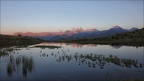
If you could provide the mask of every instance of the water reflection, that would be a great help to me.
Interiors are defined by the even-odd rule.
[[[82,48],[83,46],[92,47],[96,47],[98,45],[96,44],[84,44],[72,43],[58,43],[61,45],[72,46],[74,48]]]
[[[95,47],[99,45],[100,44],[85,44],[71,43],[61,43],[47,42],[43,42],[43,43],[32,45],[27,47],[31,48],[37,45],[45,45],[43,46],[47,45],[45,46],[50,45],[56,45],[60,46],[64,45],[73,47],[74,48],[81,48],[85,46],[90,47]],[[122,47],[124,45],[108,45],[111,46],[113,48],[118,49]],[[136,48],[138,48],[137,45]]]
[[[24,56],[22,56],[20,55],[15,58],[12,54],[11,56],[10,54],[7,67],[7,73],[10,78],[14,73],[15,72],[19,73],[20,72],[22,71],[23,76],[26,77],[27,77],[27,73],[29,72],[30,73],[33,71],[34,67],[34,62],[32,57]]]
[[[62,46],[62,45],[71,46],[74,48],[81,48],[85,46],[90,47],[95,47],[99,44],[84,44],[72,43],[57,43],[49,42],[51,43],[45,42],[40,44],[43,45],[47,45],[45,44],[49,45],[50,43],[50,45],[54,44],[58,44]],[[109,45],[112,47],[116,49],[118,49],[122,47],[121,45]]]
[[[118,49],[122,47],[121,45],[116,46],[118,45],[109,45],[112,47],[116,49]]]
[[[116,48],[118,48],[117,49],[113,49],[109,46],[108,45],[102,46],[94,44],[90,44],[84,45],[78,44],[62,43],[62,46],[61,43],[44,43],[43,45],[47,46],[46,47],[42,47],[44,49],[41,49],[41,47],[34,47],[35,45],[23,48],[19,47],[13,47],[0,49],[1,70],[3,74],[0,76],[2,76],[2,80],[17,80],[21,79],[26,80],[24,79],[31,80],[36,80],[38,79],[47,80],[60,79],[58,80],[64,79],[59,76],[63,75],[70,78],[67,79],[72,79],[74,78],[79,80],[84,79],[85,75],[87,80],[88,79],[96,79],[100,80],[104,78],[101,77],[105,76],[109,78],[107,79],[113,80],[113,78],[117,80],[121,78],[126,79],[132,78],[141,79],[141,78],[143,74],[143,70],[142,70],[144,65],[142,60],[141,59],[141,52],[138,51],[142,48],[137,49],[132,47],[128,47],[122,46],[124,47],[118,46],[112,46]],[[57,49],[53,49],[58,47],[47,47],[49,46],[61,46],[61,48]],[[115,69],[119,69],[116,72]],[[118,49],[121,47],[123,49]],[[31,73],[35,71],[37,72],[33,73]],[[124,77],[119,77],[123,75]],[[73,69],[70,67],[73,66]],[[49,77],[45,77],[48,76],[49,74]],[[74,49],[72,48],[75,47]],[[109,72],[108,74],[106,73]]]

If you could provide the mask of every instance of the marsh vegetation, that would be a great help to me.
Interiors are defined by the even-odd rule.
[[[116,56],[111,55],[108,57],[104,56],[106,55],[99,55],[90,53],[92,54],[77,54],[77,52],[74,56],[72,55],[68,55],[66,54],[62,56],[59,56],[57,60],[59,62],[66,61],[68,62],[72,60],[76,60],[74,61],[79,63],[79,65],[83,65],[85,64],[89,66],[87,67],[91,67],[96,68],[94,67],[99,66],[102,70],[106,64],[110,65],[112,63],[118,66],[131,68],[132,66],[137,68],[141,68],[143,67],[142,63],[138,63],[137,60],[133,59],[120,58]]]

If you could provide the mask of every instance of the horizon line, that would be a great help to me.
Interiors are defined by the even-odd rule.
[[[55,31],[43,31],[39,32],[25,31],[26,32],[19,31],[12,33],[1,33],[0,31],[0,34],[5,35],[14,35],[16,33],[45,33],[52,32],[50,33],[63,32],[73,30],[74,28],[79,29],[83,29],[84,31],[92,29],[97,29],[95,30],[100,31],[109,30],[109,29],[119,27],[126,30],[129,30],[133,28],[141,29],[144,28],[144,27],[140,28],[136,27],[132,27],[128,29],[126,29],[120,26],[116,25],[114,26],[110,27],[112,28],[101,30],[100,30],[96,28],[90,28],[84,29],[81,27],[75,27],[68,30],[65,30],[61,31],[63,30]],[[1,29],[1,31],[2,31],[2,30]]]

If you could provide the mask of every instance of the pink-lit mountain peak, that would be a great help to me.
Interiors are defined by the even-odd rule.
[[[84,29],[80,28],[72,28],[71,31],[73,32],[84,31]]]
[[[85,30],[80,27],[81,28],[72,28],[71,31],[74,32],[88,32],[95,31],[99,31],[95,28],[89,28]]]
[[[122,27],[115,25],[117,26],[113,26],[113,28],[120,28]]]

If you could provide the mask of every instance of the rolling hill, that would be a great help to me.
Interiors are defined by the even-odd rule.
[[[44,40],[36,38],[25,36],[16,36],[4,35],[0,34],[0,47],[11,46],[24,45],[29,45],[39,43],[44,42]]]

